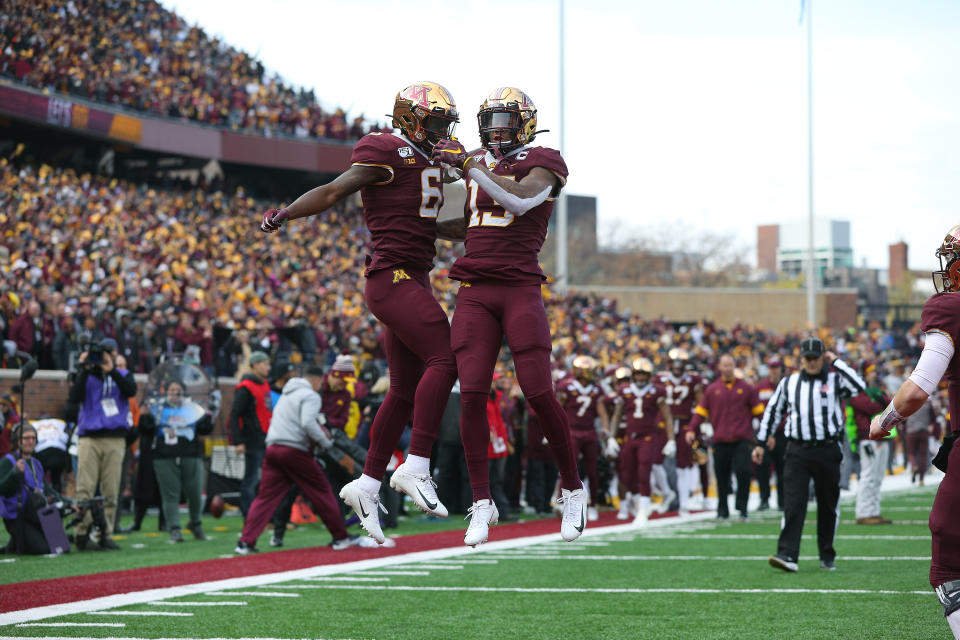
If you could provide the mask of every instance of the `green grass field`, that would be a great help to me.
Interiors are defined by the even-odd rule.
[[[613,532],[587,536],[574,543],[550,542],[506,549],[481,548],[467,555],[225,591],[217,595],[198,594],[97,612],[46,619],[42,623],[112,624],[125,626],[9,626],[0,628],[1,636],[123,637],[138,638],[455,638],[465,640],[480,638],[608,638],[801,639],[847,638],[946,639],[952,637],[927,580],[930,550],[929,532],[925,523],[935,490],[931,488],[886,495],[883,512],[902,524],[869,527],[853,525],[852,504],[844,504],[837,539],[837,572],[823,572],[817,567],[814,514],[808,515],[799,574],[786,574],[768,567],[766,557],[775,551],[779,520],[777,512],[747,523],[694,522],[644,530],[620,528]],[[317,544],[318,532],[304,532],[303,545]],[[160,553],[171,546],[159,541],[150,553]],[[235,541],[235,532],[220,534]]]

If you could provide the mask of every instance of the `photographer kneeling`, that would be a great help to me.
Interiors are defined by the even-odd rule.
[[[32,425],[25,425],[21,436],[14,439],[14,445],[22,441],[22,450],[0,457],[0,513],[7,531],[11,537],[5,549],[6,553],[41,554],[51,553],[43,532],[36,512],[46,506],[47,502],[44,492],[44,470],[42,464],[33,456],[37,441],[37,431]]]
[[[70,390],[69,401],[79,406],[78,420],[77,483],[76,499],[82,502],[93,498],[98,482],[105,500],[104,507],[106,530],[100,532],[99,548],[89,540],[88,531],[93,519],[89,512],[76,529],[75,540],[78,550],[107,549],[119,549],[111,536],[117,508],[117,502],[127,438],[131,428],[129,420],[129,399],[136,395],[137,385],[131,372],[115,368],[112,354],[104,343],[90,345],[78,358],[81,368]]]

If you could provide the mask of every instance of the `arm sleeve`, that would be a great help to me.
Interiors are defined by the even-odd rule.
[[[850,399],[851,406],[858,411],[865,414],[874,415],[883,411],[889,402],[888,398],[884,397],[882,401],[875,402],[870,398],[869,394],[859,394]]]
[[[324,441],[325,438],[317,422],[317,418],[321,410],[321,397],[314,393],[305,398],[300,407],[300,425],[304,430],[311,441],[319,443]]]
[[[196,431],[197,435],[204,436],[209,435],[213,429],[213,423],[211,414],[205,414],[196,422]]]
[[[866,391],[866,383],[856,371],[841,359],[838,358],[833,361],[832,366],[838,373],[837,377],[840,387],[851,395],[855,396]]]
[[[522,198],[510,193],[504,189],[480,169],[472,168],[468,173],[492,199],[501,204],[507,212],[517,215],[522,215],[531,209],[543,203],[550,195],[551,187],[546,187],[540,192],[531,198]]]
[[[933,394],[954,355],[954,345],[949,336],[938,330],[926,332],[926,340],[919,360],[909,379],[929,395]]]
[[[86,392],[85,394],[87,380],[89,376],[89,371],[83,370],[78,373],[69,393],[69,401],[78,405],[82,405],[85,399]]]

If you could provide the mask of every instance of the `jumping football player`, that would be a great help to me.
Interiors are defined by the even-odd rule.
[[[925,303],[922,313],[921,326],[926,338],[921,356],[911,376],[903,383],[886,409],[871,422],[870,437],[875,440],[888,436],[892,428],[920,409],[936,390],[942,377],[947,381],[951,432],[933,463],[946,473],[938,489],[929,520],[932,537],[932,557],[929,580],[936,592],[954,637],[960,640],[960,520],[956,517],[960,509],[960,447],[952,446],[960,428],[960,353],[956,348],[960,341],[960,224],[952,227],[936,251],[942,269],[933,273],[934,285],[938,292]]]
[[[489,434],[485,415],[486,398],[504,334],[508,340],[522,392],[535,412],[557,462],[561,478],[562,537],[568,541],[578,538],[586,525],[586,501],[573,454],[570,431],[565,414],[554,393],[551,371],[551,337],[541,292],[544,275],[537,261],[554,203],[569,174],[560,153],[550,148],[529,146],[536,134],[537,110],[529,96],[515,88],[498,88],[482,103],[478,116],[482,148],[468,154],[460,143],[443,141],[434,148],[434,157],[444,164],[462,169],[468,192],[464,218],[440,223],[441,233],[446,237],[466,239],[466,252],[453,266],[449,277],[461,281],[451,332],[461,389],[461,431],[473,494],[469,526],[463,540],[473,547],[487,540],[489,526],[498,522],[498,511],[490,498],[487,453]]]
[[[392,453],[411,415],[413,427],[408,457],[393,473],[390,486],[411,497],[421,510],[445,518],[449,512],[439,500],[430,473],[429,457],[457,371],[449,340],[450,330],[447,316],[433,295],[427,273],[432,269],[437,235],[436,219],[443,200],[443,177],[440,165],[428,157],[437,143],[450,137],[458,117],[455,102],[444,86],[430,82],[419,82],[403,89],[395,98],[393,124],[402,134],[370,133],[355,144],[349,169],[328,184],[310,190],[284,209],[266,211],[261,224],[262,231],[273,234],[287,221],[317,215],[359,190],[362,198],[366,225],[371,235],[372,250],[366,261],[365,301],[369,309],[385,326],[385,347],[391,387],[371,426],[371,442],[362,476],[344,486],[339,496],[356,511],[362,527],[381,545],[385,540],[379,521],[381,482]]]

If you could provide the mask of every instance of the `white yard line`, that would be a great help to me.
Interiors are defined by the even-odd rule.
[[[145,603],[145,604],[153,606],[197,606],[201,607],[208,606],[246,606],[248,603],[244,601],[209,601],[205,602],[201,601],[181,601],[171,600],[169,601],[157,601]]]
[[[24,627],[98,627],[125,628],[126,623],[107,622],[103,623],[90,623],[68,622],[36,623],[23,623],[15,625],[17,628]]]
[[[396,567],[397,569],[412,570],[461,570],[465,567],[463,565],[445,564],[412,564],[410,565],[405,565]],[[364,575],[372,575],[371,572],[364,572]],[[386,576],[386,573],[382,572],[380,573]]]
[[[352,576],[321,576],[319,577],[309,578],[305,580],[320,582],[339,581],[364,582],[390,582],[390,577],[374,577]]]
[[[127,610],[119,611],[115,610],[109,611],[101,611],[87,611],[86,615],[131,616],[164,617],[189,617],[195,615],[191,612],[178,612],[156,611],[131,611]]]
[[[266,597],[282,597],[293,598],[300,597],[300,594],[290,593],[259,591],[251,592],[253,591],[225,592],[219,592],[213,591],[203,593],[203,595],[210,596],[243,596]]]
[[[857,589],[730,589],[696,588],[548,588],[526,587],[484,587],[450,586],[350,585],[317,585],[330,590],[376,590],[442,592],[541,593],[575,594],[592,593],[627,594],[672,593],[699,594],[712,594],[729,593],[766,595],[771,593],[782,594],[819,594],[916,595],[935,596],[934,590],[879,590]]]
[[[742,540],[777,540],[780,534],[712,534],[706,533],[691,535],[684,534],[666,535],[655,534],[644,537],[648,539],[719,539]],[[845,534],[835,536],[835,540],[886,540],[890,541],[909,540],[919,540],[930,541],[930,535],[869,535]],[[805,534],[803,539],[816,539],[816,534]]]

